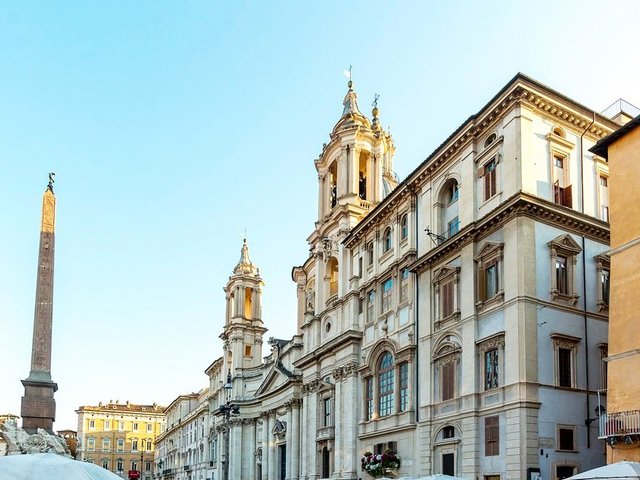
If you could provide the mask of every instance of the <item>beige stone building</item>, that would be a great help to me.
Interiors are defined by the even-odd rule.
[[[637,317],[638,308],[636,295],[640,288],[640,213],[636,207],[640,201],[640,117],[639,115],[599,142],[591,151],[608,160],[610,167],[609,183],[610,191],[609,200],[611,212],[611,293],[608,358],[607,412],[601,417],[600,428],[601,438],[606,439],[609,446],[607,450],[607,459],[610,464],[622,460],[640,461],[640,384],[637,380],[637,373],[640,369],[640,340]]]
[[[443,473],[476,479],[559,479],[604,464],[604,443],[599,438],[595,412],[606,397],[597,393],[605,387],[609,297],[603,281],[609,272],[608,163],[587,150],[618,127],[612,120],[519,73],[479,110],[457,128],[402,182],[393,173],[395,146],[391,135],[381,128],[380,110],[375,107],[370,118],[361,112],[351,81],[344,99],[342,113],[314,163],[318,179],[318,212],[308,239],[309,257],[291,270],[298,297],[296,335],[290,340],[268,338],[269,352],[263,350],[266,328],[261,312],[263,280],[244,243],[239,261],[224,289],[227,301],[222,356],[209,366],[208,420],[204,417],[208,470],[184,479],[318,480],[367,478],[360,465],[363,453],[393,450],[402,458],[398,477]],[[186,465],[182,454],[161,477],[167,479]],[[159,446],[164,466],[169,458],[168,446]]]
[[[129,402],[123,403],[111,401],[105,404],[100,403],[96,406],[81,406],[77,411],[78,419],[76,459],[91,462],[115,473],[123,478],[128,478],[130,470],[140,472],[140,479],[152,479],[154,467],[154,446],[157,437],[163,433],[165,426],[164,408],[156,404],[148,405],[133,404]]]

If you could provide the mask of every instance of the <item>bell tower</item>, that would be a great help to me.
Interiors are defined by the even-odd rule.
[[[243,368],[249,368],[260,365],[262,361],[262,349],[263,335],[267,330],[264,326],[261,316],[262,312],[261,303],[262,288],[264,283],[260,276],[259,270],[251,261],[249,257],[249,249],[245,238],[242,246],[240,259],[224,288],[226,300],[226,309],[225,324],[223,332],[220,336],[224,342],[225,369],[227,373]]]
[[[346,293],[348,256],[341,243],[351,229],[389,193],[398,183],[393,170],[393,159],[395,147],[390,133],[381,129],[376,95],[374,102],[371,121],[360,111],[357,95],[353,87],[353,82],[349,79],[347,92],[343,100],[342,115],[331,131],[329,144],[324,144],[321,154],[314,162],[318,175],[318,216],[314,231],[308,238],[311,252],[317,259],[315,277],[315,303],[321,312],[329,299]]]

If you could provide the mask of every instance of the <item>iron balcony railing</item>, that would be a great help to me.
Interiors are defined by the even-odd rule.
[[[635,411],[630,411],[602,414],[599,419],[599,438],[602,439],[618,436],[635,435],[640,435],[640,410],[633,410]]]

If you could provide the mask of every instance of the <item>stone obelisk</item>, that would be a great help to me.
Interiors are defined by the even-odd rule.
[[[21,404],[22,428],[29,433],[35,433],[40,428],[52,433],[56,407],[54,393],[58,388],[51,378],[52,313],[53,299],[55,220],[55,212],[56,200],[53,190],[54,174],[50,172],[48,186],[43,196],[36,293],[30,374],[22,383],[25,389]]]

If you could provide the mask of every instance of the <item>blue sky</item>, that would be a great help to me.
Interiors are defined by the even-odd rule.
[[[291,268],[304,262],[316,212],[316,174],[313,164],[341,112],[347,81],[342,72],[351,64],[361,109],[368,114],[374,93],[379,93],[381,123],[392,130],[397,148],[395,170],[402,179],[471,114],[475,113],[519,70],[595,110],[602,110],[620,96],[639,106],[636,24],[640,14],[640,3],[617,1],[510,2],[432,1],[243,1],[122,1],[1,2],[0,13],[0,219],[4,233],[0,239],[0,413],[20,413],[21,380],[29,370],[41,199],[49,171],[55,171],[58,202],[52,376],[59,383],[56,429],[76,428],[76,407],[111,400],[167,404],[180,394],[196,391],[208,384],[204,369],[220,355],[224,311],[223,287],[237,262],[245,228],[252,258],[264,277],[263,318],[271,336],[289,338],[295,330],[295,286],[290,277]]]

